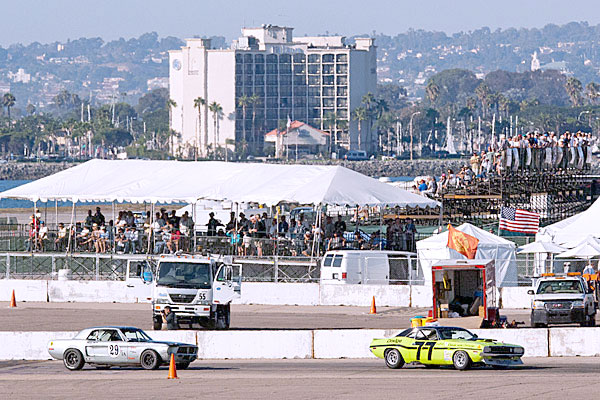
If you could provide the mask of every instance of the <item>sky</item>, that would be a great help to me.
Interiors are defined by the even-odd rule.
[[[337,34],[346,35],[381,33],[392,35],[404,32],[411,28],[440,31],[448,33],[473,30],[487,25],[490,29],[516,27],[541,27],[549,23],[562,24],[573,21],[586,21],[592,25],[600,24],[600,0],[594,0],[392,0],[278,0],[99,0],[2,0],[0,47],[20,43],[64,41],[84,37],[100,37],[106,40],[136,37],[144,33],[155,31],[162,37],[224,36],[230,40],[238,37],[242,26],[259,26],[264,23],[293,26],[295,35]]]

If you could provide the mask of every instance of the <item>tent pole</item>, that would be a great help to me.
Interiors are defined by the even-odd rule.
[[[71,218],[69,228],[69,233],[67,246],[66,251],[66,255],[68,255],[69,251],[70,251],[71,247],[73,232],[73,227],[75,216],[75,202],[73,199],[72,203],[72,207]],[[75,230],[75,235],[76,233],[76,228]]]
[[[58,212],[57,201],[55,198],[55,224],[57,230],[58,228]]]
[[[150,226],[148,230],[148,239],[147,254],[151,254],[151,249],[153,249],[153,246],[152,246],[154,238],[153,225],[155,220],[154,219],[154,203],[150,203],[150,209],[151,217],[149,223],[150,221]]]
[[[34,237],[34,243],[31,243],[31,252],[35,252],[37,247],[38,241],[38,230],[37,209],[37,200],[34,201],[33,210],[33,217]]]
[[[112,252],[114,255],[115,251],[115,228],[116,224],[115,213],[115,203],[113,199],[112,202],[112,215],[113,227],[111,228],[112,232],[111,237],[112,237],[111,242],[111,246]]]
[[[383,236],[383,205],[380,205],[380,235],[379,246],[379,250],[382,250]]]
[[[196,202],[192,203],[193,208],[192,211],[193,216],[194,226],[192,230],[193,240],[193,249],[192,254],[196,254],[195,253],[197,250],[197,237],[195,227],[197,222],[196,219]]]

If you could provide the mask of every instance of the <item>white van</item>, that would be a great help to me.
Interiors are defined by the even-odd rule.
[[[346,160],[351,161],[359,161],[368,160],[368,157],[366,151],[362,150],[352,150],[347,152],[345,156]]]
[[[353,250],[336,250],[326,252],[321,262],[321,283],[346,284],[409,284],[409,280],[416,278],[417,257],[416,253],[400,251]]]

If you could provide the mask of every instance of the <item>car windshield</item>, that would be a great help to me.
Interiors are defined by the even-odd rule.
[[[469,340],[474,339],[477,337],[467,330],[460,328],[438,328],[437,330],[441,340],[458,339],[462,339]]]
[[[145,342],[153,340],[141,329],[125,328],[127,329],[121,329],[122,332],[125,336],[128,342]]]
[[[555,281],[549,281],[541,282],[536,293],[539,294],[566,293],[579,294],[585,293],[581,284],[578,280],[557,280]]]
[[[160,262],[159,267],[157,285],[162,286],[182,288],[208,289],[211,287],[210,272],[210,263],[169,262]]]

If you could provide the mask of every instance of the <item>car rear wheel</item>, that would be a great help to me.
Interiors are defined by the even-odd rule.
[[[180,363],[176,363],[176,368],[179,369],[183,370],[188,368],[190,363],[188,362],[184,362]]]
[[[453,356],[453,362],[455,369],[460,370],[465,370],[469,368],[471,363],[471,359],[465,351],[456,351]]]
[[[401,368],[404,364],[404,360],[400,352],[396,349],[389,349],[385,351],[384,356],[385,362],[388,368],[395,369]]]
[[[67,349],[63,356],[63,361],[66,368],[70,370],[79,370],[83,367],[85,363],[84,358],[82,354],[79,350],[75,349]]]
[[[153,350],[148,349],[141,353],[140,359],[142,368],[147,370],[151,370],[158,369],[160,365],[160,358],[158,354]]]

